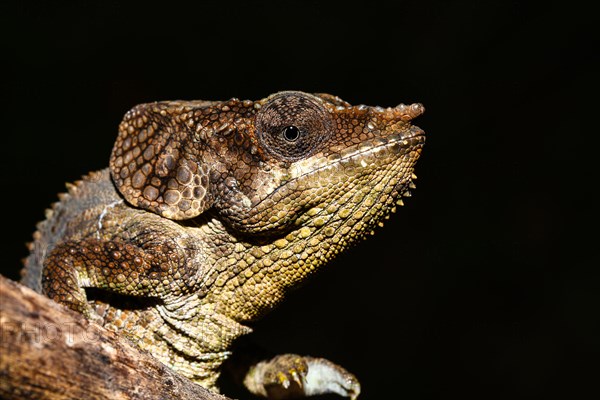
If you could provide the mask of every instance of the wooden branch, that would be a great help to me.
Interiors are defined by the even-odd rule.
[[[7,400],[28,398],[41,399],[178,399],[227,400],[227,398],[210,392],[174,372],[126,340],[43,296],[0,275],[0,398]]]

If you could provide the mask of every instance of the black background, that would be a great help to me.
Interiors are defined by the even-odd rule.
[[[485,399],[541,399],[576,396],[598,379],[599,335],[600,276],[597,252],[597,227],[591,217],[596,207],[595,144],[598,128],[590,122],[597,115],[598,21],[594,13],[575,2],[466,1],[328,2],[166,2],[160,6],[145,2],[87,1],[1,4],[3,88],[1,167],[3,228],[1,272],[15,279],[36,222],[63,187],[86,172],[105,167],[121,116],[133,105],[153,100],[259,98],[283,89],[333,93],[354,104],[391,106],[403,102],[422,102],[428,111],[415,122],[428,133],[428,142],[417,168],[417,191],[375,236],[344,254],[257,326],[254,340],[272,350],[324,356],[342,364],[361,378],[364,399],[384,398],[435,399],[454,397]]]

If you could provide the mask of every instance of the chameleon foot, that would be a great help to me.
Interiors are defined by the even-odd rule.
[[[355,400],[360,392],[360,385],[357,379],[350,373],[341,367],[325,359],[291,354],[277,356],[270,360],[261,362],[252,367],[244,379],[244,385],[253,393],[274,400],[302,398],[315,395],[334,393]]]
[[[85,290],[81,286],[80,278],[77,270],[74,266],[77,258],[77,251],[76,247],[64,244],[58,246],[47,256],[46,265],[42,277],[42,289],[44,294],[53,300],[64,305],[73,310],[81,313],[89,319],[101,323],[101,318],[95,313],[87,302]]]

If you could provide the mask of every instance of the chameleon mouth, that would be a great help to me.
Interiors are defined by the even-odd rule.
[[[328,160],[340,162],[349,159],[365,157],[372,155],[376,156],[380,153],[391,152],[396,157],[400,156],[423,146],[425,142],[425,134],[423,130],[413,125],[408,133],[400,134],[401,133],[392,134],[386,137],[378,137],[348,148],[343,150],[340,153],[329,155]]]
[[[316,174],[325,170],[340,167],[361,167],[365,168],[371,165],[382,166],[402,159],[412,152],[420,152],[425,142],[425,132],[420,128],[416,126],[412,126],[407,132],[391,134],[385,137],[377,137],[328,155],[320,160],[319,164],[315,165],[315,159],[298,162],[290,177],[292,179],[303,178],[307,176]],[[414,156],[414,162],[418,158],[418,154]]]

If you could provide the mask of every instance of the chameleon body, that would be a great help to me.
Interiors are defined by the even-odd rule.
[[[125,114],[110,158],[109,169],[93,172],[71,185],[47,213],[47,219],[38,225],[23,274],[23,283],[129,338],[181,374],[213,390],[223,361],[229,357],[233,340],[251,331],[250,323],[271,310],[294,288],[355,242],[365,237],[402,202],[401,198],[413,185],[413,169],[424,145],[424,132],[409,122],[424,111],[420,103],[389,108],[354,106],[332,95],[286,91],[255,101],[167,101],[138,105]],[[328,360],[285,354],[253,366],[243,380],[250,391],[266,397],[282,398],[332,392],[355,398],[361,389],[354,376]]]

